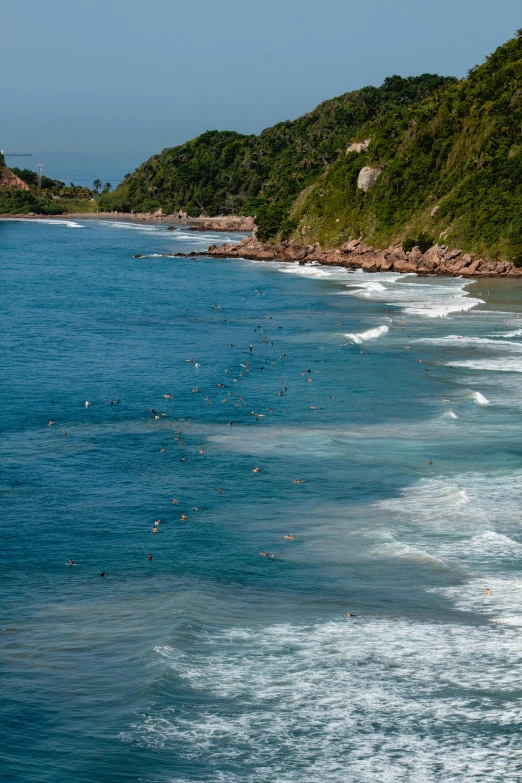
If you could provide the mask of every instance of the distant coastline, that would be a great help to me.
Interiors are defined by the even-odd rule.
[[[17,220],[24,219],[35,220],[48,219],[55,220],[72,219],[95,220],[99,219],[110,220],[161,223],[165,223],[177,227],[186,227],[190,229],[206,231],[247,232],[252,232],[254,225],[253,218],[238,216],[196,217],[188,217],[180,218],[176,215],[159,215],[155,213],[129,213],[107,212],[70,212],[61,214],[50,215],[29,213],[30,214],[0,214],[0,220]]]

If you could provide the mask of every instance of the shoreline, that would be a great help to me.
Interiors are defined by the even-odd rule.
[[[202,256],[224,258],[244,258],[248,260],[289,262],[297,262],[301,265],[312,263],[327,266],[337,266],[352,269],[361,269],[368,272],[392,272],[409,274],[413,273],[423,276],[433,275],[476,278],[493,277],[506,277],[517,278],[522,277],[522,269],[509,262],[490,262],[479,258],[475,259],[470,255],[458,249],[453,249],[440,245],[435,245],[423,253],[416,246],[407,254],[400,245],[377,251],[373,246],[368,246],[358,239],[345,243],[341,248],[325,251],[317,244],[312,246],[289,241],[272,244],[258,241],[254,236],[245,238],[236,244],[211,245],[206,251],[183,254],[165,254],[166,257],[193,257]],[[138,253],[135,257],[141,257]]]
[[[253,218],[238,216],[197,217],[184,217],[180,218],[176,215],[159,215],[151,213],[77,212],[57,215],[47,215],[31,213],[25,214],[0,214],[0,220],[42,220],[79,219],[86,220],[90,219],[138,222],[165,223],[171,224],[174,228],[183,227],[195,231],[238,232],[243,233],[252,231],[254,227]]]

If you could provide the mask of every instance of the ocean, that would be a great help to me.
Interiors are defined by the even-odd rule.
[[[1,764],[4,783],[473,783],[515,783],[522,775],[519,719],[522,706],[522,515],[520,501],[522,485],[522,289],[516,280],[425,277],[230,259],[161,257],[240,238],[122,221],[47,219],[0,222],[2,290],[1,480]]]

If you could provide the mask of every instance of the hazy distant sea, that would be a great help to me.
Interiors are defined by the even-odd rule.
[[[130,173],[153,154],[161,150],[146,150],[134,152],[80,152],[40,151],[26,150],[32,153],[31,157],[24,157],[6,156],[6,163],[8,167],[28,168],[36,172],[37,165],[41,163],[43,167],[43,174],[54,179],[60,179],[68,185],[72,182],[76,185],[91,187],[94,180],[99,179],[104,183],[110,182],[113,188],[123,180],[125,174]]]

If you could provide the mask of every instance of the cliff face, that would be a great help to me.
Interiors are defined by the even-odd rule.
[[[22,190],[29,191],[30,189],[28,185],[24,182],[9,169],[4,166],[0,168],[0,188],[14,188],[18,190]]]

